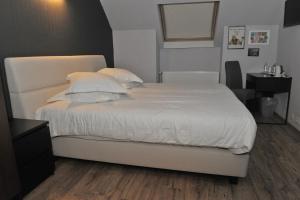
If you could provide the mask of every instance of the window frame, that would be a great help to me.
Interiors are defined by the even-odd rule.
[[[159,7],[162,30],[164,42],[171,42],[190,41],[213,41],[215,36],[217,22],[219,11],[220,1],[204,1],[200,2],[192,2],[176,3],[158,4]],[[167,34],[165,16],[164,6],[168,5],[178,5],[197,4],[206,4],[209,3],[213,4],[213,12],[211,25],[212,25],[211,29],[211,33],[210,37],[203,37],[185,38],[167,38]]]

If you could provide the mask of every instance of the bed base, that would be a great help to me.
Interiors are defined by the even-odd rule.
[[[246,177],[249,159],[249,154],[237,155],[233,154],[228,150],[216,148],[212,148],[194,147],[173,145],[130,142],[91,140],[86,139],[69,137],[56,137],[52,139],[54,155],[59,157],[63,157],[111,163],[130,165],[163,169],[200,173],[228,176],[231,183],[237,183],[238,177]]]

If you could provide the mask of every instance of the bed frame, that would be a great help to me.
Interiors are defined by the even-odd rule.
[[[249,154],[236,155],[225,149],[216,148],[196,147],[162,144],[155,144],[135,142],[105,141],[74,137],[64,137],[52,137],[54,155],[64,157],[105,162],[148,167],[175,170],[220,175],[234,177],[245,177],[247,173]],[[45,57],[31,57],[5,58],[5,66],[12,107],[13,115],[16,118],[34,119],[34,114],[37,108],[44,105],[49,97],[61,91],[67,87],[67,82],[65,78],[68,73],[79,71],[95,71],[106,66],[105,58],[101,55],[88,55],[84,56],[67,56]]]

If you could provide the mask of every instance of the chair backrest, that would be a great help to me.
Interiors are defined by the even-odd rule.
[[[226,85],[231,89],[242,89],[243,87],[242,74],[239,62],[237,61],[227,61],[225,62],[226,80]]]

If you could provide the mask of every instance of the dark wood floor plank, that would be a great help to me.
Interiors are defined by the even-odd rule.
[[[137,200],[300,200],[300,133],[294,128],[290,126],[259,125],[255,145],[250,158],[248,175],[245,179],[241,179],[237,185],[231,185],[226,177],[222,177],[209,175],[162,170],[94,162],[66,159],[59,159],[56,163],[57,169],[55,175],[49,178],[25,198],[25,200]]]
[[[251,174],[250,175],[243,179],[240,179],[238,184],[236,185],[231,185],[232,189],[232,199],[235,200],[258,200],[258,199],[250,179],[249,177]]]

